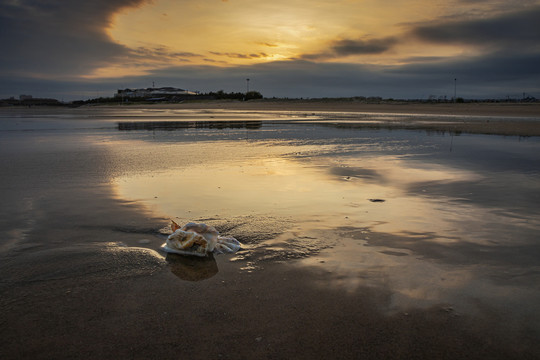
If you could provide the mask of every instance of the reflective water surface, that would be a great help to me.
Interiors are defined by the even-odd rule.
[[[501,306],[520,305],[523,313],[538,313],[540,269],[540,144],[539,138],[526,138],[462,134],[458,136],[417,131],[342,129],[326,124],[289,124],[263,123],[255,129],[247,127],[215,129],[192,126],[173,129],[130,132],[132,146],[138,148],[143,157],[152,154],[162,167],[154,171],[121,174],[112,180],[118,197],[144,203],[155,212],[180,221],[205,221],[216,225],[220,232],[237,237],[246,248],[230,260],[240,262],[246,271],[262,270],[266,261],[277,261],[312,268],[333,278],[332,283],[322,282],[321,286],[338,286],[353,290],[362,285],[392,288],[396,308],[442,303],[469,305],[484,301]]]
[[[225,256],[198,264],[180,259],[167,259],[172,272],[190,281],[207,279],[217,273],[219,261],[232,261],[245,272],[264,271],[265,264],[278,262],[322,273],[320,286],[345,288],[352,291],[362,286],[383,287],[392,291],[395,309],[446,302],[457,308],[483,304],[511,309],[519,316],[540,319],[540,138],[529,138],[440,133],[423,131],[339,128],[327,121],[300,123],[285,120],[309,119],[326,120],[344,115],[298,114],[293,117],[276,112],[266,115],[253,113],[124,111],[100,117],[22,117],[0,122],[2,141],[4,179],[5,216],[21,215],[20,221],[5,220],[6,233],[24,236],[24,227],[32,222],[23,216],[40,205],[31,192],[46,186],[74,188],[75,181],[111,189],[115,198],[140,206],[160,218],[180,222],[197,221],[212,224],[224,235],[232,235],[244,244],[243,250],[231,257]],[[79,211],[80,205],[65,202],[64,214]],[[95,226],[92,212],[87,212],[89,226]],[[152,241],[148,247],[158,248],[159,243]],[[7,226],[25,222],[14,230]],[[146,232],[133,225],[137,234]],[[220,124],[208,122],[216,120],[229,122]]]

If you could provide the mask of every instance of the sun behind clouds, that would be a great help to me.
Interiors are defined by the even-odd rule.
[[[423,21],[436,15],[440,10],[436,2],[416,1],[389,1],[382,6],[378,0],[358,1],[343,0],[334,2],[295,0],[267,2],[247,0],[207,1],[188,0],[184,1],[161,0],[140,8],[124,10],[116,15],[107,33],[116,42],[132,49],[134,54],[132,61],[136,63],[139,70],[152,66],[203,64],[218,66],[245,65],[280,60],[305,59],[321,61],[359,61],[369,63],[395,63],[397,58],[406,55],[393,53],[385,50],[331,54],[337,42],[349,39],[368,42],[400,35],[405,21]]]
[[[253,63],[291,58],[297,55],[300,40],[312,37],[316,31],[311,19],[291,15],[280,17],[276,16],[273,5],[263,4],[255,6],[239,1],[214,1],[210,2],[190,1],[178,2],[163,0],[142,8],[126,10],[115,17],[113,26],[109,30],[109,34],[115,41],[132,49],[137,53],[151,55],[161,50],[160,56],[145,58],[152,62],[163,61],[174,64],[209,64],[222,66]]]

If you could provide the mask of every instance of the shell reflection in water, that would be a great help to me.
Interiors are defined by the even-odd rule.
[[[168,262],[171,272],[179,278],[188,281],[200,281],[211,278],[218,273],[218,266],[212,254],[206,257],[183,256],[178,254],[168,253],[165,260]]]

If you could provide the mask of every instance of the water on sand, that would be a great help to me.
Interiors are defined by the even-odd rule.
[[[100,276],[99,257],[106,266],[117,267],[116,276],[147,275],[167,269],[183,280],[205,280],[215,275],[221,265],[238,269],[240,274],[259,272],[274,263],[296,266],[318,275],[315,286],[340,288],[350,292],[367,287],[391,292],[386,312],[444,304],[458,313],[485,306],[501,314],[509,310],[512,319],[536,332],[540,317],[540,241],[540,140],[536,137],[527,138],[378,129],[344,129],[327,122],[300,123],[288,120],[307,120],[311,115],[266,114],[218,112],[138,112],[103,112],[99,114],[4,117],[1,121],[2,208],[0,228],[4,278],[3,289],[27,281],[49,281],[67,278],[84,281]],[[169,217],[178,222],[198,221],[213,224],[223,235],[232,235],[244,244],[243,250],[233,256],[221,256],[199,263],[167,258],[156,252],[163,240],[158,230],[166,225]],[[128,260],[132,250],[144,261],[134,264]],[[24,267],[24,261],[35,263],[35,271]]]
[[[247,250],[231,260],[246,262],[245,269],[254,270],[264,266],[264,262],[303,259],[293,264],[314,267],[318,271],[332,272],[334,278],[331,284],[352,288],[365,285],[390,287],[395,293],[393,305],[398,307],[430,305],[445,302],[467,306],[480,298],[501,304],[507,302],[532,304],[538,300],[538,288],[518,285],[524,282],[533,285],[538,280],[540,219],[539,142],[537,138],[442,134],[417,131],[355,130],[335,128],[329,124],[262,124],[255,128],[180,127],[173,131],[135,131],[128,134],[141,153],[148,154],[163,166],[157,170],[124,174],[112,180],[115,192],[120,198],[141,202],[158,213],[185,221],[196,219],[220,226],[244,242]]]

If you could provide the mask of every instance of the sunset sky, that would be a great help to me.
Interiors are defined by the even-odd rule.
[[[386,0],[336,0],[332,1],[306,0],[274,0],[270,2],[253,0],[101,0],[88,1],[67,0],[0,0],[0,99],[23,94],[67,100],[111,96],[120,88],[172,86],[195,91],[246,91],[246,78],[250,78],[250,89],[259,91],[266,97],[305,97],[376,96],[399,98],[426,98],[431,95],[453,97],[456,78],[458,96],[469,98],[540,96],[540,0]]]

